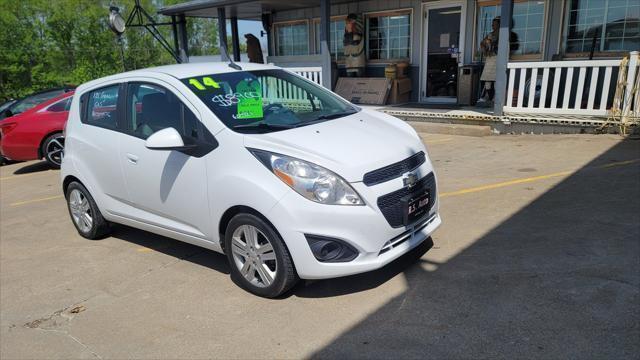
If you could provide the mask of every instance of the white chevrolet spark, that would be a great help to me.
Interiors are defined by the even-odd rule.
[[[82,237],[93,239],[107,235],[111,222],[128,225],[226,254],[234,282],[259,296],[276,297],[289,289],[299,280],[338,277],[378,269],[425,241],[440,224],[435,175],[425,147],[414,130],[406,123],[388,115],[357,107],[315,83],[278,67],[243,63],[240,70],[225,63],[202,63],[165,66],[129,72],[95,80],[77,87],[66,128],[66,148],[61,170],[64,191],[73,223]]]

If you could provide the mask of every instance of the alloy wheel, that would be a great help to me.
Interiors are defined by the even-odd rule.
[[[62,135],[58,135],[50,140],[46,145],[45,152],[45,156],[47,160],[56,165],[60,167],[62,159],[64,148],[64,138]]]
[[[91,213],[91,208],[89,202],[87,198],[81,191],[77,189],[73,189],[69,196],[69,208],[70,208],[73,220],[77,227],[84,233],[88,233],[91,229],[93,225],[93,217]]]
[[[235,230],[232,236],[232,253],[235,264],[244,278],[252,284],[258,287],[267,287],[273,283],[278,269],[277,266],[276,256],[271,242],[267,236],[255,226],[249,225],[242,225]]]

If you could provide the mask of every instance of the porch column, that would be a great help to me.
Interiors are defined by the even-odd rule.
[[[183,13],[178,16],[178,28],[177,28],[179,48],[179,55],[183,63],[188,63],[189,61],[188,41],[187,36],[186,23],[186,19]]]
[[[178,32],[176,16],[172,15],[171,17],[172,33],[173,38],[174,42],[174,49],[173,49],[178,56],[180,56],[180,45],[178,36]]]
[[[501,5],[501,17],[499,35],[498,51],[497,56],[496,74],[494,102],[494,114],[498,116],[502,116],[505,102],[507,83],[507,67],[510,51],[510,32],[513,7],[513,0],[502,0]]]
[[[232,39],[233,53],[233,57],[234,61],[238,62],[241,60],[240,55],[239,33],[238,30],[238,21],[237,17],[233,16],[235,17],[231,17],[231,25]]]
[[[330,32],[330,0],[320,0],[320,38],[322,75],[322,85],[332,91],[331,57],[328,43],[328,39]]]
[[[221,57],[221,61],[226,62],[230,59],[228,52],[227,46],[226,19],[225,9],[226,8],[222,7],[217,8],[218,20],[218,27],[219,45]]]

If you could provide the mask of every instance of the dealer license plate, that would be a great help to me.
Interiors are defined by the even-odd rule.
[[[404,226],[411,224],[425,215],[429,209],[430,197],[428,189],[426,192],[416,194],[409,197],[405,200],[406,204],[404,220]]]

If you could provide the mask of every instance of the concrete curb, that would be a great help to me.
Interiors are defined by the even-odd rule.
[[[474,125],[452,124],[440,123],[418,122],[408,122],[418,133],[435,134],[458,135],[465,136],[482,137],[491,135],[492,133],[491,127],[487,125]]]

